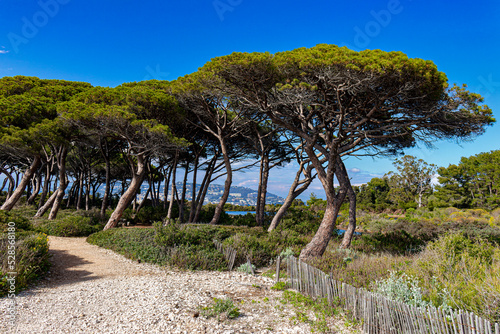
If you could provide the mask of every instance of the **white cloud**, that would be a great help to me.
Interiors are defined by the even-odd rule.
[[[353,173],[358,173],[362,171],[358,168],[352,168],[348,170]]]
[[[7,50],[0,50],[0,54],[6,54],[10,52]]]

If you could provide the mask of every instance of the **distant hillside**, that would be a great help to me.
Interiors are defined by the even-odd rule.
[[[231,188],[229,197],[227,203],[231,204],[248,206],[249,205],[256,206],[257,190],[244,187],[232,186]],[[223,185],[215,184],[210,184],[204,203],[218,203],[223,193],[224,187]],[[268,192],[267,191],[266,204],[281,204],[284,202],[284,198]],[[138,197],[138,199],[142,199],[148,188],[148,184],[144,183],[141,188],[141,193]],[[188,182],[186,196],[187,200],[191,200],[192,184]],[[177,182],[176,185],[179,196],[181,195],[182,187],[182,182]],[[198,194],[200,188],[200,184],[196,184],[196,190]],[[163,185],[160,190],[162,200],[163,192]]]

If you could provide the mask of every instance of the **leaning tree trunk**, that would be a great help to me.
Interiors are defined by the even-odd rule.
[[[109,159],[106,159],[105,176],[106,179],[105,184],[105,189],[103,197],[102,202],[100,213],[101,217],[104,217],[105,215],[109,200],[110,194],[111,177],[110,168],[110,164]]]
[[[29,168],[25,172],[18,186],[9,198],[5,202],[0,209],[1,210],[10,211],[21,197],[27,184],[32,178],[34,174],[40,165],[41,161],[41,156],[35,156],[33,161]]]
[[[190,163],[186,162],[185,171],[183,182],[183,185],[181,198],[179,210],[179,221],[181,224],[184,223],[184,215],[185,205],[185,201],[187,186],[187,181],[189,169],[189,164]]]
[[[175,160],[174,158],[172,169],[171,190],[171,197],[168,210],[167,216],[167,220],[170,221],[172,218],[172,213],[175,196],[177,192],[175,182],[176,184],[176,176],[178,157],[178,153],[176,153]]]
[[[200,190],[197,196],[195,214],[190,222],[195,223],[199,222],[199,218],[203,205],[211,180],[212,176],[214,172],[218,156],[216,153],[207,167],[203,180],[200,187]]]
[[[264,222],[265,207],[266,201],[267,190],[267,186],[269,174],[269,154],[264,154],[261,158],[261,163],[259,177],[259,182],[257,202],[256,209],[256,222],[258,226],[263,226]]]
[[[191,195],[190,212],[188,220],[189,224],[190,223],[192,222],[195,214],[196,204],[196,189],[197,175],[199,160],[199,155],[196,155],[193,170],[192,184]]]
[[[44,204],[46,198],[49,191],[49,186],[51,181],[52,163],[52,159],[48,159],[47,161],[46,172],[44,180],[44,183],[38,206],[39,210]]]
[[[278,211],[274,216],[268,229],[268,232],[270,232],[276,228],[284,216],[287,211],[291,206],[296,198],[306,190],[313,181],[313,177],[311,177],[311,168],[308,167],[304,173],[306,178],[300,182],[300,176],[303,172],[303,167],[306,163],[301,163],[298,171],[286,198],[283,204]],[[301,184],[300,188],[296,188]]]
[[[304,260],[313,257],[321,257],[326,249],[336,225],[336,221],[341,205],[344,200],[346,195],[346,188],[341,186],[337,194],[334,185],[334,178],[338,161],[336,156],[331,153],[328,159],[328,168],[325,168],[314,152],[310,144],[306,147],[306,151],[316,171],[325,191],[327,203],[323,219],[317,231],[312,239],[301,252],[300,259]]]
[[[49,198],[38,210],[34,217],[37,218],[38,218],[42,217],[45,213],[53,204],[58,193],[58,190],[56,190]]]
[[[41,174],[39,173],[38,172],[35,178],[34,177],[35,185],[33,191],[30,197],[28,198],[27,203],[27,204],[31,205],[34,203],[35,199],[39,192],[41,187]]]
[[[104,229],[105,230],[115,227],[118,223],[124,212],[134,198],[141,186],[147,171],[145,163],[146,163],[145,159],[143,155],[137,155],[137,168],[131,165],[132,175],[132,179],[130,184],[127,190],[123,194],[120,199],[115,209],[111,215]]]
[[[78,174],[78,195],[77,200],[76,209],[79,210],[81,209],[83,194],[84,183],[83,178],[84,176],[82,171],[81,170]]]
[[[332,203],[328,202],[324,215],[323,219],[316,233],[311,241],[306,246],[302,251],[300,255],[300,259],[304,260],[308,258],[315,257],[321,257],[326,249],[333,233],[335,229],[335,223],[342,203],[345,196],[345,190],[341,189],[338,197],[336,201]]]
[[[163,208],[166,209],[167,207],[168,192],[168,188],[170,181],[171,175],[173,168],[173,166],[169,167],[165,170],[163,171],[166,172],[164,184],[163,195]]]
[[[11,174],[8,171],[8,170],[2,167],[0,167],[0,171],[4,173],[6,175],[7,179],[4,180],[4,182],[6,182],[8,178],[9,183],[9,186],[7,195],[7,199],[9,199],[12,194],[14,189],[15,181]],[[3,187],[2,188],[3,190]]]
[[[224,186],[224,191],[222,196],[220,200],[215,209],[215,212],[210,224],[214,225],[218,223],[222,214],[224,206],[228,199],[232,182],[232,169],[230,161],[227,150],[227,146],[224,140],[220,138],[221,150],[223,156],[226,172],[226,178]]]
[[[353,189],[348,176],[345,166],[340,157],[338,157],[337,162],[337,178],[341,186],[341,187],[345,187],[349,201],[349,224],[344,234],[343,239],[340,245],[340,248],[346,248],[350,247],[351,243],[356,227],[356,195]]]
[[[48,220],[52,220],[56,219],[59,209],[63,200],[68,183],[68,180],[66,174],[66,160],[68,149],[65,145],[61,150],[60,154],[58,158],[59,176],[59,186],[56,197],[49,215]]]

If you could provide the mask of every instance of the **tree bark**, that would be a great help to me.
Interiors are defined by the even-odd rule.
[[[91,183],[91,169],[90,164],[89,164],[86,174],[86,182],[85,189],[86,187],[85,202],[85,211],[89,211],[90,207],[90,201]]]
[[[78,210],[82,209],[81,208],[82,201],[83,195],[83,189],[84,185],[83,176],[83,172],[79,172],[78,183],[79,184],[78,189],[78,196],[76,208]]]
[[[278,211],[274,216],[268,230],[270,232],[276,228],[289,208],[290,208],[296,198],[305,191],[312,182],[314,178],[311,175],[311,168],[309,167],[304,171],[304,167],[305,163],[300,163],[300,167],[290,188],[287,196],[283,204]],[[300,181],[300,176],[303,172],[305,176],[305,180]],[[301,185],[298,189],[296,188]]]
[[[58,211],[64,197],[66,188],[67,188],[68,182],[66,174],[66,159],[68,151],[68,147],[63,146],[60,151],[58,159],[59,175],[59,186],[56,197],[49,215],[48,220],[52,220],[56,219]]]
[[[336,219],[340,210],[341,203],[345,197],[345,192],[341,189],[339,193],[338,200],[333,203],[327,202],[327,206],[324,215],[323,219],[316,233],[311,241],[306,246],[302,251],[300,255],[300,260],[305,260],[312,257],[321,257],[326,249],[334,231]]]
[[[192,222],[195,214],[196,206],[196,199],[197,175],[199,160],[199,155],[196,155],[193,171],[192,184],[191,201],[190,208],[190,212],[188,220],[189,224],[190,223]]]
[[[104,229],[105,230],[115,227],[117,225],[125,210],[128,207],[135,196],[143,181],[147,171],[145,157],[140,154],[137,157],[137,168],[134,168],[131,161],[132,179],[130,185],[126,191],[122,195],[115,209],[111,215]]]
[[[164,202],[163,204],[165,210],[167,207],[168,192],[168,188],[170,181],[171,176],[173,168],[173,166],[169,166],[171,167],[168,167],[168,171],[167,175],[165,179],[164,186]]]
[[[36,155],[33,160],[30,166],[26,170],[18,186],[9,198],[5,202],[0,209],[1,210],[10,211],[21,197],[27,184],[28,184],[41,163],[41,157],[38,155]]]
[[[2,185],[0,189],[0,193],[4,191],[3,190],[5,187],[8,181],[9,181],[7,177],[5,178],[4,179],[2,183]]]
[[[49,186],[51,181],[51,177],[52,167],[53,166],[52,162],[52,158],[47,160],[46,172],[45,177],[44,183],[38,206],[39,210],[43,205],[46,197],[49,191]]]
[[[34,217],[37,218],[38,218],[42,217],[45,213],[53,204],[57,195],[58,191],[57,189],[49,198],[38,210]]]
[[[34,177],[35,183],[32,194],[31,195],[28,199],[27,202],[28,205],[30,205],[34,203],[35,199],[39,192],[41,187],[41,174],[38,172],[35,177],[35,179]]]
[[[150,186],[147,191],[143,199],[137,208],[137,210],[135,212],[134,216],[138,215],[137,214],[141,209],[145,203],[147,199],[151,193],[152,189],[151,190],[151,186]]]
[[[344,249],[350,247],[354,234],[356,227],[356,195],[353,189],[349,179],[347,171],[343,162],[340,157],[336,160],[338,161],[337,168],[337,178],[339,181],[341,187],[345,187],[346,193],[349,199],[349,224],[344,234],[340,247]]]
[[[267,186],[269,174],[269,156],[266,152],[261,158],[258,193],[256,207],[256,222],[258,226],[263,226],[264,222],[265,207],[266,201],[267,190]]]
[[[327,162],[328,164],[328,168],[323,167],[323,164],[316,155],[313,150],[313,144],[309,143],[308,144],[305,149],[312,164],[316,170],[319,178],[324,188],[327,201],[327,205],[325,211],[324,216],[318,230],[312,239],[301,252],[300,259],[304,260],[313,257],[321,257],[326,249],[330,240],[335,227],[336,219],[343,201],[346,195],[346,191],[345,187],[341,187],[337,194],[334,185],[334,178],[338,163],[338,156],[332,152],[329,154]]]
[[[224,161],[226,172],[226,178],[224,186],[224,191],[222,196],[220,200],[215,209],[215,212],[210,224],[214,225],[218,223],[222,214],[224,206],[228,199],[232,182],[232,169],[229,157],[226,143],[222,136],[219,139]]]
[[[8,179],[9,183],[9,186],[7,195],[7,199],[11,197],[14,189],[15,181],[11,174],[8,171],[8,170],[2,167],[1,167],[0,171],[4,173],[5,174],[7,178],[4,182]],[[3,190],[3,187],[2,188]]]
[[[178,158],[178,152],[176,152],[176,154],[175,158],[173,162],[172,170],[171,187],[171,197],[168,210],[167,217],[167,218],[169,222],[172,218],[172,213],[176,192],[177,192],[175,183],[176,181],[176,174]]]
[[[186,194],[187,184],[187,180],[189,169],[189,164],[187,161],[185,167],[185,172],[183,181],[183,185],[181,198],[179,210],[179,221],[181,224],[184,223],[185,200]]]
[[[216,164],[218,156],[219,155],[215,154],[208,166],[198,194],[196,202],[196,211],[192,221],[190,222],[195,223],[199,222],[199,218],[208,189],[211,180]]]
[[[105,179],[106,177],[105,184],[105,189],[102,201],[100,213],[101,217],[104,217],[107,209],[109,200],[111,187],[110,188],[111,182],[110,163],[109,158],[105,157]]]

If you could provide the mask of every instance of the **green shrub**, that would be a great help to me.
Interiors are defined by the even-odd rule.
[[[201,308],[200,310],[201,315],[208,318],[217,316],[219,322],[221,315],[225,315],[228,319],[232,319],[237,318],[240,314],[239,308],[235,306],[232,300],[228,298],[224,299],[220,299],[214,298],[213,304],[207,307]]]
[[[283,251],[288,248],[297,253],[307,244],[308,238],[301,235],[295,231],[278,229],[271,232],[264,231],[260,228],[254,228],[245,230],[225,239],[224,244],[237,250],[238,253],[237,262],[241,263],[246,262],[246,258],[249,257],[252,263],[259,267],[266,266],[269,262],[273,260]]]
[[[48,240],[45,234],[29,232],[25,233],[16,234],[15,253],[15,270],[11,270],[9,263],[9,245],[7,234],[3,234],[0,240],[0,253],[7,255],[2,257],[0,271],[0,296],[6,295],[9,290],[9,285],[7,280],[10,276],[7,272],[16,272],[15,287],[17,292],[25,288],[31,283],[46,273],[50,265],[48,249]]]
[[[396,272],[392,271],[387,279],[377,280],[375,284],[375,292],[395,301],[402,302],[417,307],[425,307],[429,305],[429,302],[423,300],[423,294],[422,289],[419,285],[418,280],[405,274],[399,275]]]
[[[26,218],[17,213],[9,212],[1,210],[0,211],[0,231],[3,233],[7,233],[8,225],[11,221],[14,225],[17,231],[22,230],[32,230],[32,225],[30,221]]]
[[[90,217],[67,215],[68,216],[51,221],[47,220],[43,220],[39,222],[34,226],[37,231],[45,233],[49,235],[65,237],[79,237],[86,236],[99,231],[103,229],[103,225],[98,224],[94,224],[94,218]]]
[[[451,233],[440,238],[436,241],[429,244],[425,251],[417,257],[415,261],[407,265],[404,271],[409,275],[418,278],[426,293],[426,298],[436,306],[446,303],[454,308],[466,310],[496,322],[500,321],[500,249],[484,240],[478,239],[471,239],[460,233]]]
[[[251,274],[253,269],[254,273],[256,268],[255,265],[251,264],[249,266],[248,262],[241,264],[237,269],[237,271],[242,272],[248,273]]]
[[[155,231],[152,229],[138,229],[134,228],[130,229],[126,229],[116,228],[98,232],[91,235],[87,238],[87,242],[104,248],[110,249],[127,257],[134,260],[140,260],[161,265],[168,264],[167,255],[165,251],[155,243]]]

